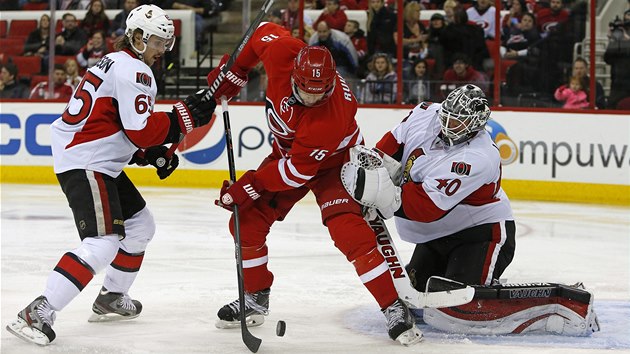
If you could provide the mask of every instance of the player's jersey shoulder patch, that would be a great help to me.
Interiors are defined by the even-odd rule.
[[[417,107],[423,110],[427,110],[433,103],[433,102],[422,101]]]
[[[152,79],[150,75],[144,72],[136,72],[136,83],[149,87],[151,87],[152,81]]]
[[[451,172],[452,172],[458,175],[465,176],[469,176],[471,171],[471,165],[461,161],[454,161],[453,163],[452,161]]]

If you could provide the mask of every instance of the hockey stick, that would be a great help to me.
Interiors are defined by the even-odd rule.
[[[208,101],[213,98],[214,95],[219,86],[233,65],[236,59],[240,54],[244,47],[250,39],[253,33],[260,24],[271,8],[275,0],[265,0],[260,11],[247,30],[239,43],[215,80],[209,87],[203,99],[203,100]],[[173,154],[186,135],[180,133],[178,141],[170,146],[166,153],[166,157],[170,159]],[[231,181],[235,181],[234,177]]]
[[[233,209],[234,231],[235,255],[237,266],[237,274],[239,298],[239,305],[242,340],[249,350],[256,354],[261,344],[262,340],[254,336],[248,329],[246,321],[245,291],[244,287],[243,272],[242,247],[240,233],[240,224],[239,219],[238,206],[234,204]],[[223,95],[221,99],[225,129],[225,133],[228,157],[228,162],[230,181],[236,181],[236,173],[229,116],[227,100]]]
[[[237,277],[239,297],[240,324],[243,342],[251,352],[256,353],[261,345],[262,340],[254,336],[249,330],[246,322],[245,291],[244,287],[242,249],[238,206],[234,205],[233,209],[234,229],[235,254],[237,269]],[[265,0],[260,11],[254,20],[250,25],[240,42],[222,69],[216,80],[210,86],[204,98],[207,101],[213,99],[214,94],[227,73],[233,65],[236,59],[254,32],[274,3],[274,0]],[[236,170],[234,158],[234,152],[228,108],[227,100],[225,96],[221,96],[221,101],[228,159],[229,176],[231,182],[236,182]],[[171,146],[169,150],[172,154],[184,137],[180,134],[180,139],[178,143]]]
[[[431,284],[440,283],[439,285],[444,291],[429,292],[428,289],[424,292],[419,292],[412,287],[409,276],[401,260],[385,222],[379,216],[374,220],[369,222],[370,226],[375,233],[377,238],[377,246],[379,250],[384,257],[389,269],[395,286],[400,298],[413,308],[435,308],[456,306],[468,303],[473,299],[475,292],[473,287],[446,278],[438,277],[432,277],[429,281]]]

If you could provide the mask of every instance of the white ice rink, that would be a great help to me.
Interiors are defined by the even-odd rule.
[[[270,314],[262,327],[252,328],[252,333],[263,340],[259,353],[599,353],[630,352],[630,208],[603,206],[513,201],[517,227],[517,249],[515,259],[503,276],[510,282],[560,282],[570,284],[581,281],[595,294],[595,307],[603,331],[586,338],[537,335],[495,337],[446,335],[421,325],[426,340],[414,347],[404,348],[387,338],[384,318],[375,302],[360,282],[353,268],[333,245],[320,221],[318,210],[312,198],[308,197],[296,207],[285,221],[274,226],[268,239],[270,266],[276,278],[271,294]],[[143,313],[136,320],[114,323],[87,323],[92,304],[104,276],[100,273],[69,306],[58,314],[54,327],[58,338],[48,347],[38,347],[22,341],[2,329],[1,353],[248,353],[237,330],[220,330],[213,327],[217,309],[237,297],[233,242],[226,229],[229,213],[213,205],[218,190],[140,188],[156,218],[157,232],[146,253],[142,269],[130,294],[143,303]],[[79,241],[70,210],[59,187],[3,184],[1,188],[1,322],[3,327],[25,306],[42,293],[48,275],[63,253],[76,247]],[[399,241],[397,245],[404,259],[409,259],[413,246]],[[276,322],[281,319],[287,322],[286,336],[275,336]]]

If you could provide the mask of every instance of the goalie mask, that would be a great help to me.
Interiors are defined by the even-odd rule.
[[[467,84],[452,91],[442,103],[438,114],[441,126],[442,137],[445,143],[451,146],[462,143],[472,138],[475,133],[483,129],[490,118],[490,111],[489,104],[482,90],[478,87],[471,84]]]
[[[294,65],[291,77],[292,86],[294,95],[300,102],[306,106],[319,106],[326,102],[334,90],[336,77],[336,66],[331,54],[325,47],[313,46],[307,46],[301,49],[294,61]]]
[[[128,38],[134,50],[139,54],[143,54],[148,46],[161,51],[171,51],[174,45],[175,41],[174,33],[175,29],[173,22],[164,10],[157,6],[153,5],[141,5],[130,12],[126,20],[126,30],[125,34]],[[142,40],[144,47],[140,50],[134,46],[133,35],[136,30],[142,30]]]

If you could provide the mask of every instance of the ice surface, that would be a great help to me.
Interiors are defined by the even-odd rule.
[[[276,277],[271,296],[271,312],[265,324],[250,331],[263,340],[259,353],[569,353],[630,352],[630,207],[619,207],[514,201],[513,205],[517,224],[517,251],[514,261],[503,276],[510,282],[550,281],[571,284],[581,280],[595,295],[595,306],[603,330],[587,338],[535,335],[498,337],[450,335],[422,326],[426,341],[411,348],[400,347],[387,337],[384,319],[373,299],[361,284],[352,267],[334,246],[321,223],[317,207],[310,196],[297,205],[286,220],[275,225],[268,239],[270,266]],[[100,273],[72,303],[59,313],[54,328],[58,337],[51,345],[42,348],[23,342],[2,328],[1,353],[247,353],[238,330],[220,330],[213,327],[217,309],[237,297],[233,241],[227,234],[228,212],[213,205],[218,190],[140,188],[157,221],[157,232],[146,253],[142,269],[130,294],[143,303],[143,313],[136,320],[114,323],[87,323],[92,304],[104,276]],[[63,253],[78,246],[79,241],[67,202],[59,187],[3,184],[1,188],[1,315],[3,327],[25,306],[43,291],[47,276]],[[414,246],[398,241],[397,245],[404,258],[408,260]],[[275,330],[278,319],[287,322],[285,337],[276,337]]]

